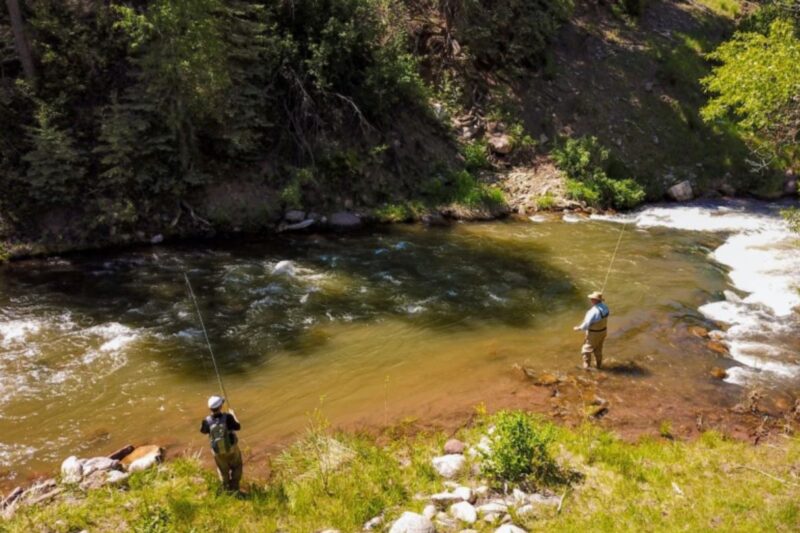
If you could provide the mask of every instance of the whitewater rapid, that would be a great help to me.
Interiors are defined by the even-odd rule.
[[[730,368],[727,382],[745,384],[759,378],[794,377],[800,375],[800,357],[798,341],[800,334],[800,239],[780,215],[781,206],[741,200],[689,205],[656,205],[627,216],[596,216],[595,219],[632,223],[639,229],[661,228],[722,234],[726,236],[724,243],[711,253],[709,259],[726,267],[732,290],[724,291],[724,299],[709,302],[697,309],[703,316],[726,327],[725,332],[716,332],[733,359],[743,366]]]

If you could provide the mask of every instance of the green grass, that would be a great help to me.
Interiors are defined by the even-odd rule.
[[[418,201],[409,201],[405,202],[387,204],[376,209],[374,213],[377,218],[380,222],[390,223],[409,222],[416,220],[426,211],[424,204]]]
[[[445,434],[418,434],[413,437],[404,425],[386,431],[380,446],[370,437],[348,434],[332,435],[320,424],[272,462],[270,481],[250,483],[247,496],[240,499],[220,492],[217,478],[193,459],[174,460],[158,470],[132,475],[128,491],[101,489],[84,494],[77,490],[69,494],[72,501],[20,510],[10,522],[0,522],[0,531],[12,533],[34,531],[212,531],[307,532],[330,528],[358,532],[365,521],[383,512],[389,521],[405,510],[420,511],[426,502],[413,497],[445,489],[430,465],[431,457],[440,453]],[[800,527],[800,486],[793,470],[800,460],[800,439],[786,437],[761,447],[726,439],[713,431],[690,443],[653,438],[630,444],[591,424],[573,430],[547,424],[553,440],[546,445],[562,467],[581,474],[568,489],[561,485],[553,489],[566,495],[561,511],[551,508],[539,508],[534,518],[519,523],[535,531],[693,531],[716,529],[723,531],[793,531]],[[474,444],[495,419],[482,416],[476,424],[459,432],[459,437]],[[479,531],[493,531],[488,526],[478,523]]]
[[[535,199],[537,210],[548,210],[553,208],[556,204],[556,198],[552,193],[548,192],[543,195],[538,197]]]
[[[699,0],[699,2],[707,7],[715,13],[727,17],[733,18],[739,15],[741,11],[742,4],[741,0]]]

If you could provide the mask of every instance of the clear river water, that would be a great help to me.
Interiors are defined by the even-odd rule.
[[[624,223],[625,233],[605,292],[612,312],[606,357],[635,362],[647,370],[645,376],[612,376],[622,387],[634,378],[657,394],[693,401],[731,403],[750,386],[800,391],[800,243],[777,214],[778,205],[733,201],[676,206],[656,205],[623,217],[533,217],[527,220],[456,224],[445,228],[397,225],[355,235],[285,235],[245,240],[185,243],[17,262],[0,271],[0,484],[14,484],[56,468],[66,456],[107,453],[125,444],[156,442],[175,447],[203,449],[206,443],[198,431],[207,396],[218,391],[204,341],[184,283],[183,272],[191,277],[233,404],[244,425],[245,447],[284,441],[306,426],[309,413],[318,407],[336,425],[379,426],[407,417],[432,418],[467,409],[481,402],[500,408],[509,390],[525,390],[514,364],[550,372],[579,372],[581,335],[571,331],[586,311],[586,293],[600,287]],[[721,356],[688,331],[694,325],[725,330],[720,335],[730,354]],[[729,369],[725,382],[708,378],[712,365]]]

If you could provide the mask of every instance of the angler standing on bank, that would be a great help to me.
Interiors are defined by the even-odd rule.
[[[586,313],[583,323],[573,328],[575,331],[583,331],[586,333],[584,343],[581,350],[583,361],[583,368],[588,369],[591,365],[592,354],[593,353],[597,369],[601,368],[603,353],[603,346],[607,333],[607,323],[610,310],[603,301],[603,294],[600,292],[594,292],[588,295],[592,306]]]
[[[225,490],[238,492],[243,470],[242,456],[238,446],[238,439],[235,432],[242,428],[232,409],[227,413],[223,413],[221,409],[225,399],[219,396],[211,396],[208,401],[208,406],[212,413],[202,421],[200,432],[204,434],[208,434],[219,476]]]

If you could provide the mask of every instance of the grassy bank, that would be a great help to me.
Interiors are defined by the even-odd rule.
[[[193,459],[175,460],[155,470],[132,475],[128,490],[103,489],[85,493],[68,490],[63,501],[45,506],[21,508],[10,521],[0,523],[0,531],[192,531],[287,531],[308,532],[334,528],[344,531],[360,531],[366,521],[383,513],[386,525],[406,510],[420,512],[428,501],[416,495],[430,495],[446,488],[431,465],[431,458],[441,453],[445,434],[411,434],[402,425],[386,433],[379,445],[374,438],[350,434],[329,435],[318,423],[306,436],[273,461],[270,480],[249,484],[246,495],[239,498],[221,493],[214,475]],[[728,440],[716,433],[707,433],[693,443],[675,442],[667,437],[628,444],[590,424],[572,430],[533,420],[535,430],[552,438],[546,446],[562,472],[570,472],[572,481],[534,481],[538,491],[547,488],[564,498],[561,506],[537,506],[534,514],[526,517],[512,516],[517,524],[531,530],[630,530],[796,530],[800,524],[800,484],[796,478],[800,451],[800,440],[794,437],[759,446]],[[459,432],[458,437],[473,446],[497,419],[482,416],[476,424]],[[473,487],[483,482],[483,474],[464,474],[457,481]],[[494,527],[480,520],[473,529],[493,532]]]

